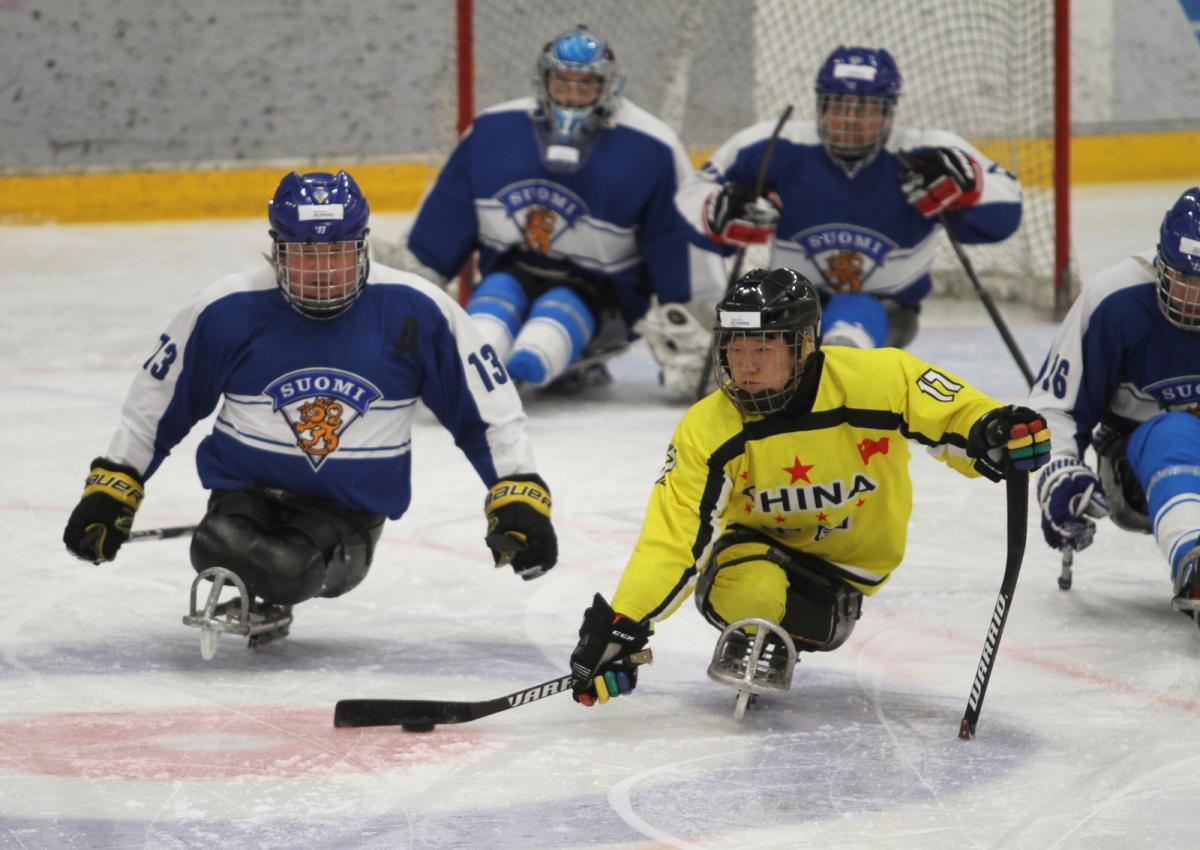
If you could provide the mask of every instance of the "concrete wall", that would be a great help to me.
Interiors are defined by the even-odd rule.
[[[453,59],[453,0],[105,0],[0,0],[0,169],[8,172],[95,166],[419,156],[444,147],[453,124],[446,70]],[[1075,0],[1073,12],[1073,115],[1076,132],[1200,127],[1200,46],[1180,0]],[[706,9],[692,48],[696,54],[683,133],[689,144],[713,145],[753,118],[745,96],[750,63],[724,59],[747,54],[753,0],[724,0],[718,14]],[[642,42],[625,39],[623,63],[639,72],[629,74],[628,96],[652,104],[664,70],[653,64],[656,49],[668,41],[679,0],[555,0],[478,0],[519,14],[533,12],[539,26],[510,33],[479,33],[479,52],[491,47],[520,56],[519,68],[528,65],[545,35],[618,8],[618,17],[635,18]],[[478,88],[479,105],[529,92],[527,75],[481,78]],[[702,67],[721,69],[697,80]]]

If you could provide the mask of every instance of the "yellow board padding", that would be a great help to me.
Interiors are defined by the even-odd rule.
[[[176,170],[93,172],[65,174],[0,174],[0,224],[24,224],[170,220],[266,216],[267,204],[283,176],[293,169],[302,172],[347,170],[353,175],[374,211],[399,211],[415,209],[423,192],[437,175],[437,164],[421,161],[389,163],[329,164],[196,170]]]
[[[257,166],[241,168],[117,171],[70,173],[0,174],[0,224],[76,223],[169,220],[265,216],[266,202],[290,166]],[[1071,140],[1071,184],[1177,180],[1190,186],[1200,182],[1200,165],[1195,154],[1200,149],[1200,131],[1079,136]],[[348,170],[356,179],[375,212],[412,212],[441,165],[436,161],[410,160],[393,162],[308,164],[294,167],[296,171]],[[1049,187],[1054,176],[1045,169],[1042,174],[1021,164],[1040,161],[1052,144],[1050,139],[975,140],[983,153],[1017,172],[1025,187]],[[711,153],[711,149],[691,151],[692,162],[699,167]]]

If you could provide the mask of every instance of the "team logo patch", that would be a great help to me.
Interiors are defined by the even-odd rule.
[[[1186,376],[1178,376],[1151,384],[1144,388],[1144,391],[1152,396],[1163,410],[1194,412],[1200,408],[1200,375],[1190,375]]]
[[[673,444],[669,444],[666,453],[666,457],[658,479],[655,484],[665,484],[667,475],[673,470],[676,464],[676,450]]]
[[[287,423],[298,447],[315,471],[319,471],[325,460],[338,450],[347,429],[366,413],[371,404],[382,396],[381,391],[368,381],[352,373],[330,369],[308,369],[291,372],[275,380],[263,390],[272,398],[274,411],[280,414]]]
[[[874,270],[884,263],[889,253],[898,247],[896,243],[871,229],[845,224],[823,225],[799,232],[790,240],[801,246],[807,258],[820,270],[826,284],[838,293],[860,292]]]
[[[555,241],[572,226],[579,217],[587,213],[587,206],[580,197],[559,185],[547,180],[528,180],[509,185],[500,191],[496,197],[502,204],[507,214],[521,232],[524,248],[539,255],[549,253]]]

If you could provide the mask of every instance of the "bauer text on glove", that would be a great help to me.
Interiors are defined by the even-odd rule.
[[[538,475],[514,475],[500,480],[492,486],[485,501],[485,514],[489,523],[485,541],[492,552],[496,566],[509,563],[517,574],[526,580],[537,578],[552,568],[557,560],[557,538],[551,522],[551,496],[548,488]]]
[[[103,458],[98,458],[93,461],[80,502],[70,515],[63,537],[66,547],[79,558],[96,563],[113,560],[122,544],[127,540],[131,532],[134,516],[144,497],[144,488],[140,475],[131,467]]]

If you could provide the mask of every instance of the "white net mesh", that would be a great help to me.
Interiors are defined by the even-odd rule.
[[[814,118],[813,81],[821,61],[838,43],[887,48],[894,55],[905,82],[896,122],[916,127],[947,129],[962,135],[1020,178],[1026,195],[1020,232],[999,246],[971,246],[967,252],[984,283],[996,298],[1013,298],[1049,309],[1053,301],[1054,229],[1053,0],[619,0],[473,0],[475,110],[531,93],[534,63],[542,46],[554,35],[582,22],[609,41],[627,77],[625,95],[675,127],[689,150],[701,156],[750,123],[777,117],[788,102],[794,106],[793,118]],[[934,267],[935,292],[970,292],[969,281],[947,243]],[[455,85],[453,72],[446,81],[445,148],[454,141]],[[766,259],[750,255],[745,269]]]

